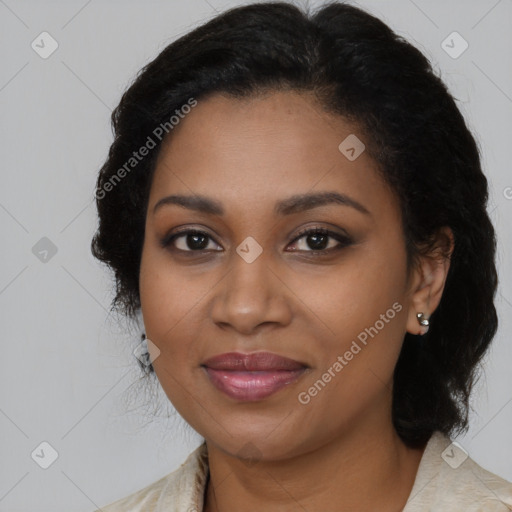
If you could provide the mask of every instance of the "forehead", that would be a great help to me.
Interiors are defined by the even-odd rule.
[[[150,194],[150,208],[165,194],[177,193],[205,195],[218,198],[229,209],[261,208],[265,204],[272,204],[285,197],[312,191],[334,190],[348,194],[363,203],[393,202],[392,193],[377,172],[377,164],[364,150],[352,161],[338,148],[343,141],[361,141],[364,145],[364,136],[355,125],[349,123],[340,116],[325,112],[312,95],[293,92],[273,92],[261,96],[241,99],[219,94],[198,101],[197,106],[179,122],[164,140],[158,158]]]

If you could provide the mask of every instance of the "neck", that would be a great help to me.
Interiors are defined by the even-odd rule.
[[[410,494],[425,446],[419,449],[410,449],[403,443],[390,423],[387,428],[364,428],[360,425],[350,433],[345,433],[315,449],[284,460],[260,460],[251,465],[222,451],[207,441],[209,459],[210,477],[205,496],[204,512],[217,512],[235,509],[239,512],[262,510],[296,511],[298,507],[307,510],[315,510],[343,512],[377,509],[381,512],[395,512],[403,508]]]

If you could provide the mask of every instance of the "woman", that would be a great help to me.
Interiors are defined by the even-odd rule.
[[[176,472],[101,510],[106,511],[349,511],[507,511],[512,507],[512,485],[476,464],[450,437],[467,429],[468,401],[479,363],[496,332],[497,318],[493,301],[497,283],[494,230],[486,211],[487,181],[481,169],[476,143],[447,89],[422,54],[377,19],[354,7],[332,2],[311,15],[287,3],[262,3],[231,9],[173,43],[143,69],[112,115],[115,138],[96,185],[100,224],[92,245],[94,255],[114,269],[117,283],[114,305],[130,317],[142,312],[147,340],[149,373],[156,376],[174,407],[205,440]]]

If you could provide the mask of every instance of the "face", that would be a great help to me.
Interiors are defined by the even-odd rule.
[[[353,134],[364,143],[364,135],[340,117],[325,113],[310,96],[287,91],[242,101],[218,94],[202,101],[176,126],[161,148],[150,192],[140,273],[140,294],[146,336],[160,351],[153,364],[160,383],[176,409],[195,430],[226,453],[236,454],[251,442],[263,458],[278,459],[310,451],[357,428],[369,430],[390,423],[392,375],[406,331],[419,332],[411,322],[414,279],[407,280],[405,246],[398,201],[376,172],[376,164],[365,150],[354,160],[360,145],[339,150],[340,143]],[[215,366],[210,359],[225,353],[255,354],[267,352],[293,360],[296,364],[287,366],[264,357],[246,365],[236,358]],[[193,197],[207,200],[186,203]],[[181,195],[182,200],[161,199]]]

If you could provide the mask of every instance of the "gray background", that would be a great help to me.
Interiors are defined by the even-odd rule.
[[[178,467],[200,439],[174,415],[163,392],[136,387],[140,375],[131,352],[139,342],[137,326],[125,326],[107,312],[112,295],[111,275],[90,254],[89,243],[97,225],[93,197],[96,174],[112,140],[109,114],[135,73],[174,39],[228,7],[247,3],[227,0],[147,1],[38,1],[0,0],[1,67],[0,78],[2,185],[0,195],[0,224],[2,231],[0,278],[0,309],[2,316],[2,343],[0,401],[0,511],[89,511],[138,490]],[[512,346],[510,339],[512,304],[511,254],[512,180],[509,161],[512,111],[512,0],[447,1],[405,0],[384,2],[365,0],[358,4],[379,17],[425,52],[450,88],[482,148],[483,164],[491,186],[489,211],[499,234],[498,260],[501,284],[497,298],[500,326],[474,397],[471,430],[457,441],[484,467],[512,481]],[[467,50],[456,59],[447,54],[440,44],[455,30],[470,44]],[[50,33],[60,46],[45,60],[30,45],[44,30]],[[42,441],[50,444],[59,456],[47,470],[35,463]],[[157,417],[146,425],[145,414]],[[158,412],[151,409],[154,403],[162,406]],[[52,450],[43,445],[46,458]]]

